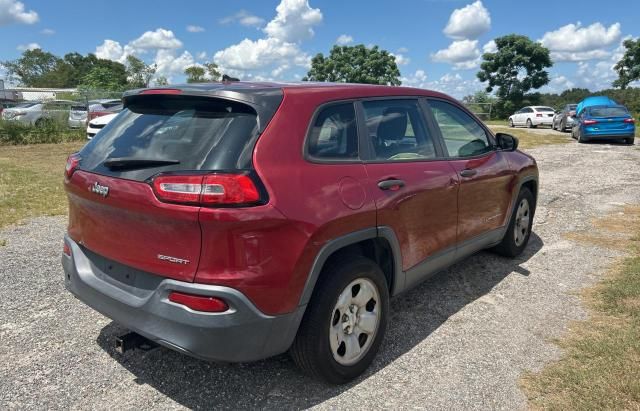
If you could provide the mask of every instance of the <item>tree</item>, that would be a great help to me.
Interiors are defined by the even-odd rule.
[[[400,85],[400,72],[395,61],[395,57],[385,50],[381,50],[376,46],[369,48],[363,45],[349,46],[340,46],[334,45],[327,58],[321,52],[312,58],[311,68],[303,81],[322,81],[379,84],[392,85]]]
[[[208,73],[211,82],[212,81],[219,81],[221,76],[218,65],[212,62],[208,62],[210,63],[205,63],[204,66],[206,69]]]
[[[126,71],[130,88],[144,88],[149,86],[150,81],[153,77],[157,69],[156,64],[148,65],[138,58],[130,54],[126,59]]]
[[[205,76],[205,69],[200,66],[192,66],[185,68],[184,73],[187,77],[187,83],[191,83],[204,82],[206,81]]]
[[[21,57],[15,60],[1,62],[6,69],[8,77],[17,80],[22,86],[29,87],[64,87],[64,81],[58,78],[56,71],[60,64],[62,64],[62,60],[51,53],[38,49],[24,51]]]
[[[618,79],[613,82],[613,87],[618,87],[625,90],[629,84],[634,81],[640,80],[640,38],[634,40],[629,38],[622,43],[626,50],[623,56],[614,67],[614,69],[618,74]]]
[[[513,111],[527,98],[534,101],[538,96],[526,94],[531,90],[539,88],[549,83],[549,75],[545,69],[552,66],[549,50],[540,44],[531,40],[525,36],[513,34],[494,39],[498,50],[494,53],[484,53],[480,71],[476,75],[481,82],[489,82],[485,91],[490,92],[497,88],[496,94],[500,101],[497,108],[502,116]]]
[[[123,83],[119,73],[106,67],[100,66],[96,66],[91,69],[91,71],[82,78],[82,83],[78,86],[83,89],[114,91],[120,91],[124,89],[127,83]]]
[[[165,86],[169,85],[169,83],[168,79],[164,76],[159,76],[155,78],[155,85],[158,86]]]

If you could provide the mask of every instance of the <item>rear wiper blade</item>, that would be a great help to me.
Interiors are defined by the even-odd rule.
[[[150,159],[136,158],[113,158],[105,161],[103,164],[106,167],[112,170],[138,169],[143,168],[148,168],[167,165],[171,165],[180,164],[180,161],[176,160]]]

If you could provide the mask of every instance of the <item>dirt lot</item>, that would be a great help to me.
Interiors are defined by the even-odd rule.
[[[0,232],[7,245],[0,247],[0,409],[11,408],[235,408],[347,408],[352,409],[417,407],[440,408],[524,408],[527,402],[517,383],[525,370],[536,370],[562,354],[550,340],[563,334],[570,321],[586,317],[576,292],[596,282],[615,258],[620,257],[622,248],[603,248],[591,241],[582,241],[574,234],[593,231],[592,220],[602,215],[621,213],[625,204],[640,204],[640,146],[568,143],[529,150],[540,162],[541,190],[532,238],[524,256],[514,261],[483,252],[459,264],[403,296],[392,301],[392,316],[385,343],[370,372],[354,383],[340,388],[322,385],[300,375],[287,355],[252,364],[222,365],[198,361],[164,349],[118,355],[113,348],[114,338],[125,330],[75,300],[63,288],[59,259],[66,220],[62,217],[41,217]]]

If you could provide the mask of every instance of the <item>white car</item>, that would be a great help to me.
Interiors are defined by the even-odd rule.
[[[98,117],[90,121],[88,124],[86,132],[88,141],[90,140],[103,128],[114,118],[118,115],[118,113],[110,114]]]
[[[556,111],[553,108],[545,106],[526,106],[519,110],[509,117],[508,122],[510,127],[521,126],[525,126],[529,128],[538,127],[536,126],[545,125],[551,127],[553,123],[553,119]]]
[[[62,123],[68,117],[70,108],[75,102],[66,100],[53,100],[44,102],[25,102],[14,107],[3,110],[2,115],[2,120],[17,122],[27,125],[43,126],[48,122],[53,121]]]

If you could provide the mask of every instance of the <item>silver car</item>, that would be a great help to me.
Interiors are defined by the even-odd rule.
[[[64,122],[68,117],[70,109],[74,102],[66,100],[54,100],[43,102],[25,102],[14,107],[5,109],[2,113],[2,119],[6,121],[13,121],[21,123],[25,125],[39,126],[43,125],[48,121]]]

